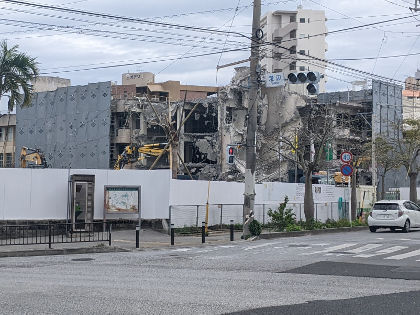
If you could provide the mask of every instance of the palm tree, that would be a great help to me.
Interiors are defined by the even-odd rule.
[[[33,58],[24,53],[19,52],[17,44],[9,49],[5,40],[0,43],[0,100],[4,96],[8,97],[8,121],[5,132],[3,147],[3,158],[6,154],[6,144],[8,137],[10,118],[10,114],[17,105],[25,106],[29,105],[31,101],[32,91],[31,81],[35,79],[39,72],[35,58]],[[4,167],[1,164],[0,167]]]
[[[16,45],[9,49],[6,41],[2,41],[0,45],[0,99],[4,96],[8,97],[8,108],[9,114],[18,105],[25,106],[29,105],[31,101],[32,89],[31,81],[35,79],[39,72],[35,58],[33,58],[24,53],[18,52],[18,46]]]

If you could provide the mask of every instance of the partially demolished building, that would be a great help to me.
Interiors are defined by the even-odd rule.
[[[371,138],[372,133],[386,135],[390,133],[391,124],[402,117],[401,96],[401,87],[377,81],[373,82],[373,88],[359,91],[324,93],[312,98],[302,96],[283,87],[268,88],[262,87],[256,104],[248,104],[248,88],[249,67],[238,67],[230,83],[222,88],[181,85],[178,80],[155,84],[152,74],[123,74],[123,85],[113,85],[108,82],[78,87],[64,87],[51,92],[36,93],[32,107],[17,110],[16,146],[19,151],[22,146],[40,149],[45,155],[49,166],[59,168],[113,168],[115,162],[126,146],[131,145],[139,146],[172,143],[168,147],[172,154],[164,154],[155,167],[160,168],[172,168],[174,176],[187,176],[201,179],[241,181],[245,170],[245,149],[248,106],[258,106],[257,155],[256,181],[295,181],[296,164],[282,157],[281,134],[292,133],[301,125],[301,113],[306,107],[322,104],[329,107],[337,126],[334,139],[330,144],[334,157],[324,165],[327,170],[338,170],[340,152],[351,149],[352,143]],[[156,161],[156,156],[143,156],[140,161],[126,165],[126,168],[139,168],[148,169]],[[234,164],[227,164],[227,146],[235,147]],[[367,184],[373,182],[368,170],[362,177],[362,183]],[[395,179],[386,186],[399,186]]]

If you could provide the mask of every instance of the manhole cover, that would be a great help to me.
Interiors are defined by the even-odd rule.
[[[72,259],[72,261],[91,261],[95,259],[92,258],[75,258],[77,259]]]

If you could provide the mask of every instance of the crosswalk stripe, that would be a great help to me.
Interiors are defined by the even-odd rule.
[[[356,254],[367,251],[372,249],[377,248],[382,246],[382,244],[368,244],[361,247],[355,249],[349,250],[348,249],[347,253],[352,253]]]
[[[172,251],[174,252],[184,252],[192,250],[191,248],[179,248],[181,249],[176,249]]]
[[[398,255],[397,255],[392,256],[388,257],[383,258],[385,259],[399,260],[411,257],[418,256],[420,255],[420,250],[415,250],[410,252]]]
[[[403,246],[394,246],[392,247],[391,247],[379,250],[374,253],[366,254],[362,254],[354,256],[354,257],[367,258],[375,256],[389,254],[398,251],[408,248],[409,247]]]
[[[327,253],[333,251],[342,249],[350,247],[357,245],[357,243],[345,243],[347,244],[343,244],[331,247],[318,251],[308,253],[304,253],[301,255],[309,255],[321,253]]]
[[[272,243],[268,243],[264,244],[258,245],[248,247],[243,250],[247,250],[245,251],[250,250],[254,249],[268,246],[273,245],[273,243]]]

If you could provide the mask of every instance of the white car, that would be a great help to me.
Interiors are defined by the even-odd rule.
[[[369,230],[374,233],[379,228],[389,228],[393,231],[398,228],[402,229],[403,232],[409,232],[411,227],[420,227],[420,207],[411,201],[405,200],[382,200],[375,203],[372,210],[369,215],[368,220]]]

